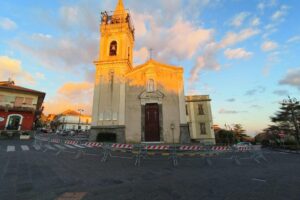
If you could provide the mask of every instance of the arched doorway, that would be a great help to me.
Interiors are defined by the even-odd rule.
[[[14,114],[10,115],[9,115],[7,120],[6,127],[7,130],[20,130],[21,128],[23,117],[22,115]]]

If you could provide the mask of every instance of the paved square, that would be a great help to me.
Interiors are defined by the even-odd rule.
[[[212,157],[212,166],[208,165],[204,159],[198,159],[190,158],[186,160],[180,159],[178,167],[172,167],[171,160],[166,159],[158,160],[143,160],[140,167],[135,167],[133,159],[110,158],[106,163],[101,162],[100,152],[90,152],[75,160],[76,150],[64,151],[57,155],[59,149],[50,144],[56,150],[38,151],[33,147],[32,141],[0,141],[0,200],[32,200],[79,199],[87,200],[91,199],[159,199],[163,200],[170,199],[212,199],[221,200],[241,199],[250,200],[254,199],[299,200],[300,194],[300,156],[296,154],[288,154],[264,150],[264,154],[268,161],[259,164],[249,159],[241,159],[241,165],[235,164],[232,160],[219,157]],[[25,150],[22,146],[27,146],[29,150]],[[10,150],[14,147],[13,151],[8,151],[8,145]]]

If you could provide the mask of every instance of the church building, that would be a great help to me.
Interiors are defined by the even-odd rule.
[[[100,29],[101,34],[99,58],[94,62],[96,68],[94,95],[93,102],[92,123],[90,139],[92,141],[128,143],[153,142],[169,143],[188,142],[190,140],[185,108],[184,84],[183,71],[182,67],[161,63],[152,59],[141,65],[137,66],[133,66],[133,52],[135,39],[133,26],[130,13],[124,8],[123,1],[119,0],[114,13],[104,12],[102,14]]]

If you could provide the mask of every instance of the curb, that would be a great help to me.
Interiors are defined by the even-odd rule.
[[[272,148],[268,148],[274,151],[288,153],[296,154],[300,154],[300,151],[286,150]]]

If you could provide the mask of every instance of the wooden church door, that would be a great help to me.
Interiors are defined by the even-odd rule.
[[[145,111],[145,141],[160,141],[159,121],[159,108],[158,104],[146,104]]]

